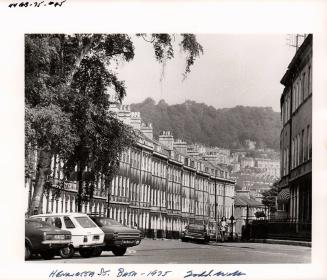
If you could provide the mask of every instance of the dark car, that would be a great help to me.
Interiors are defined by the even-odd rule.
[[[189,225],[185,227],[185,229],[182,233],[181,240],[184,242],[191,241],[195,241],[200,242],[207,243],[210,241],[210,237],[208,233],[205,225],[193,224],[189,224]]]
[[[102,251],[112,251],[114,255],[119,256],[124,255],[128,247],[136,246],[136,245],[140,244],[141,240],[141,231],[123,225],[114,220],[109,218],[101,217],[90,216],[93,221],[100,227],[105,234],[104,241],[105,245],[98,248],[94,254],[96,256],[100,256]]]
[[[71,233],[68,231],[59,229],[48,224],[48,223],[34,219],[25,219],[25,259],[29,259],[32,254],[40,254],[44,259],[49,260],[53,258],[57,254],[59,254],[59,250],[65,248],[69,246],[71,242]]]

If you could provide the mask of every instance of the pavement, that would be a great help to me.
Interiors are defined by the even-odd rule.
[[[80,257],[77,252],[72,259],[63,259],[57,256],[53,260],[47,261],[37,257],[27,262],[69,263],[120,264],[209,264],[273,264],[296,263],[311,263],[311,247],[297,246],[281,244],[257,243],[231,242],[202,244],[185,242],[179,240],[165,239],[143,239],[140,245],[129,248],[124,256],[115,256],[110,252],[103,252],[100,257],[84,258]]]
[[[312,242],[303,241],[291,240],[287,240],[269,239],[255,239],[250,242],[259,243],[263,243],[276,244],[289,245],[296,246],[300,246],[311,247],[312,246]]]
[[[284,245],[301,246],[310,247],[312,246],[312,242],[302,241],[292,240],[288,240],[270,239],[254,239],[249,242],[250,243],[260,243],[277,244]],[[157,239],[160,240],[170,240],[168,239]],[[233,243],[240,242],[238,241],[234,241]],[[151,238],[147,238],[145,239],[149,239]]]

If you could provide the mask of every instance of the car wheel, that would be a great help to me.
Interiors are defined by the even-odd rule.
[[[93,252],[93,249],[92,248],[89,248],[85,249],[81,249],[79,250],[79,254],[84,258],[88,258],[92,256]]]
[[[55,252],[53,251],[45,251],[40,253],[41,257],[45,260],[50,260],[54,258],[55,254]]]
[[[67,246],[67,247],[60,249],[59,252],[60,256],[65,259],[72,258],[74,256],[75,250],[73,246]]]
[[[112,251],[114,255],[119,256],[123,256],[126,252],[127,248],[114,248]]]
[[[102,252],[102,248],[101,247],[97,247],[93,249],[93,256],[98,257],[100,256]]]
[[[31,251],[29,246],[26,244],[25,245],[25,260],[26,260],[30,259],[31,255]]]

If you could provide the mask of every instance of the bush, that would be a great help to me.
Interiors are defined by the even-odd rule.
[[[255,212],[256,219],[257,218],[265,217],[263,218],[267,217],[266,216],[264,212],[262,211],[259,211]]]

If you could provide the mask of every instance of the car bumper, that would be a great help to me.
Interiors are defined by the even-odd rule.
[[[40,245],[34,246],[32,247],[32,251],[35,252],[50,250],[58,250],[66,247],[73,243],[61,240],[59,240],[54,242],[48,241],[44,241],[40,243],[38,244]]]
[[[123,239],[121,240],[113,240],[106,242],[105,246],[108,247],[130,247],[139,245],[141,243],[141,239]]]
[[[42,241],[42,244],[46,245],[50,245],[51,247],[51,245],[64,244],[68,245],[71,244],[71,241],[63,240],[44,240],[46,241]]]
[[[205,240],[205,237],[203,236],[195,236],[189,235],[186,235],[182,236],[182,238],[187,239],[201,240]]]
[[[101,247],[105,245],[104,243],[94,243],[90,244],[85,244],[79,245],[79,248],[88,248]]]

